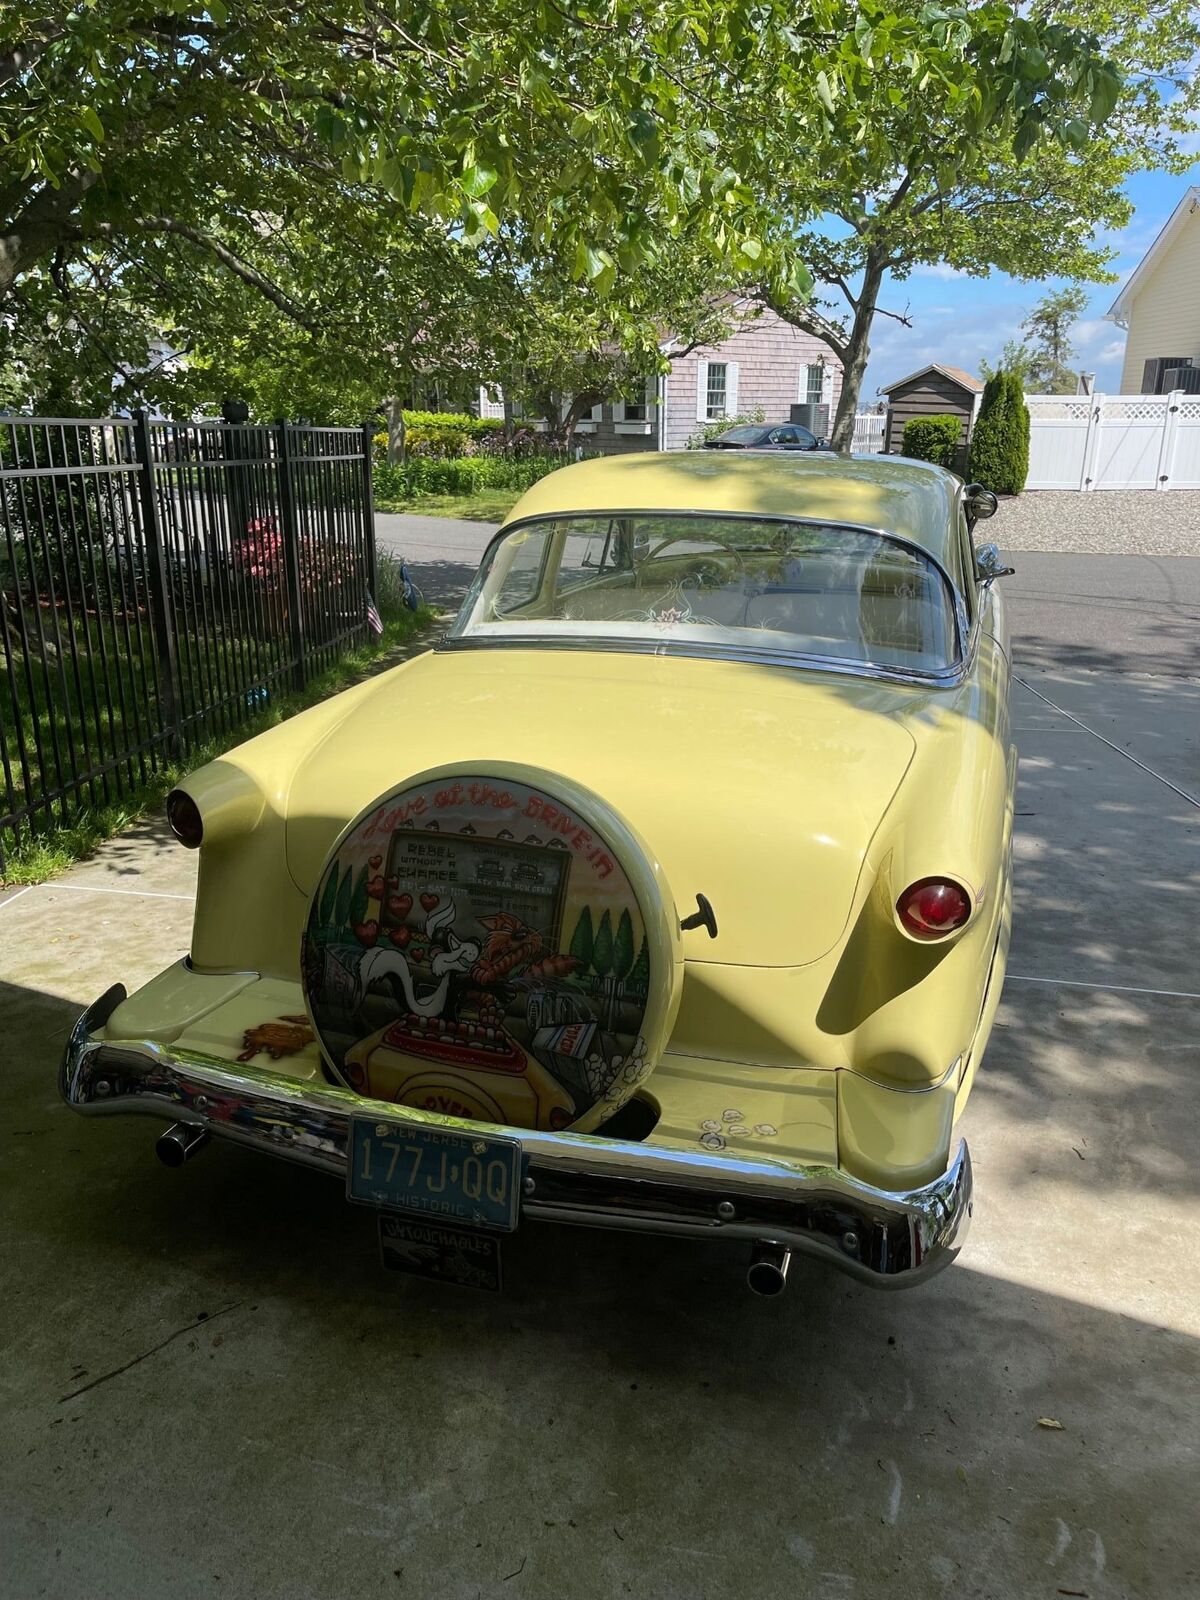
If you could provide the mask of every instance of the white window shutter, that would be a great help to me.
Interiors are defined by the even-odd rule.
[[[598,423],[602,421],[603,404],[599,403],[592,407],[588,418],[593,422]]]
[[[625,403],[623,398],[616,400],[613,404],[613,422],[616,423],[625,421]]]
[[[708,422],[707,406],[708,370],[709,362],[703,358],[697,361],[697,420],[701,422]]]
[[[834,374],[832,365],[827,362],[823,365],[822,378],[821,403],[828,406],[832,406],[833,390],[833,380]]]
[[[725,416],[730,417],[738,416],[738,366],[736,362],[726,362],[726,393]]]

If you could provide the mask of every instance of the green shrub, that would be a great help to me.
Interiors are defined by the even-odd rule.
[[[1021,375],[1015,370],[1001,370],[988,379],[971,437],[968,474],[971,479],[1000,494],[1019,494],[1024,487],[1029,467],[1030,419],[1025,402]]]
[[[445,430],[450,430],[462,440],[478,442],[503,430],[503,419],[475,417],[465,413],[447,413],[405,410],[403,414],[406,437],[406,450],[414,449],[413,438],[414,433],[423,438],[433,431],[440,436]],[[388,438],[386,430],[380,430],[373,435],[373,455],[376,463],[384,463],[386,459]],[[444,454],[458,454],[459,449],[440,452]]]
[[[406,428],[405,448],[409,455],[448,459],[467,456],[474,453],[475,447],[473,437],[461,428],[437,427],[414,424]]]
[[[482,454],[449,459],[417,455],[399,466],[376,465],[374,472],[374,495],[378,502],[408,502],[424,496],[453,495],[470,495],[485,489],[511,489],[522,490],[573,458],[547,454],[517,459]]]
[[[702,449],[706,442],[737,426],[762,423],[765,421],[765,410],[758,406],[737,415],[702,424],[688,438],[684,444],[687,449]]]
[[[906,456],[953,469],[962,433],[962,419],[959,415],[936,414],[929,416],[910,419],[903,428],[902,453]]]
[[[503,420],[498,418],[478,418],[465,413],[447,413],[404,410],[403,414],[406,429],[452,429],[464,434],[469,438],[479,438],[504,427]]]

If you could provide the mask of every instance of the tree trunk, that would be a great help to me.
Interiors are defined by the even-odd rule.
[[[394,396],[387,400],[387,465],[402,464],[405,458],[405,427],[402,400]]]
[[[883,263],[868,252],[863,281],[845,351],[842,388],[830,442],[833,450],[850,451],[853,442],[854,424],[870,349],[869,338],[884,272]]]

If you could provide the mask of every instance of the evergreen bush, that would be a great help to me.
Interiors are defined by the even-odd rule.
[[[1018,495],[1024,487],[1028,473],[1030,425],[1021,376],[1015,369],[997,371],[987,382],[972,434],[969,457],[969,478],[999,494]]]

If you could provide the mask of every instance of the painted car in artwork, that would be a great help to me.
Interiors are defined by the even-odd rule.
[[[179,1164],[213,1133],[329,1171],[392,1222],[383,1255],[415,1261],[493,1261],[493,1246],[469,1242],[540,1218],[737,1241],[750,1248],[751,1286],[777,1292],[794,1250],[817,1256],[881,1286],[915,1283],[955,1257],[971,1214],[972,1172],[960,1125],[999,1002],[1009,934],[1013,758],[1000,557],[972,531],[996,498],[937,467],[895,458],[703,452],[579,463],[536,484],[497,533],[454,625],[434,649],[280,725],[192,774],[171,797],[168,814],[181,841],[201,851],[191,953],[134,994],[111,990],[79,1020],[63,1065],[64,1095],[80,1112],[145,1112],[171,1121],[158,1153]]]

